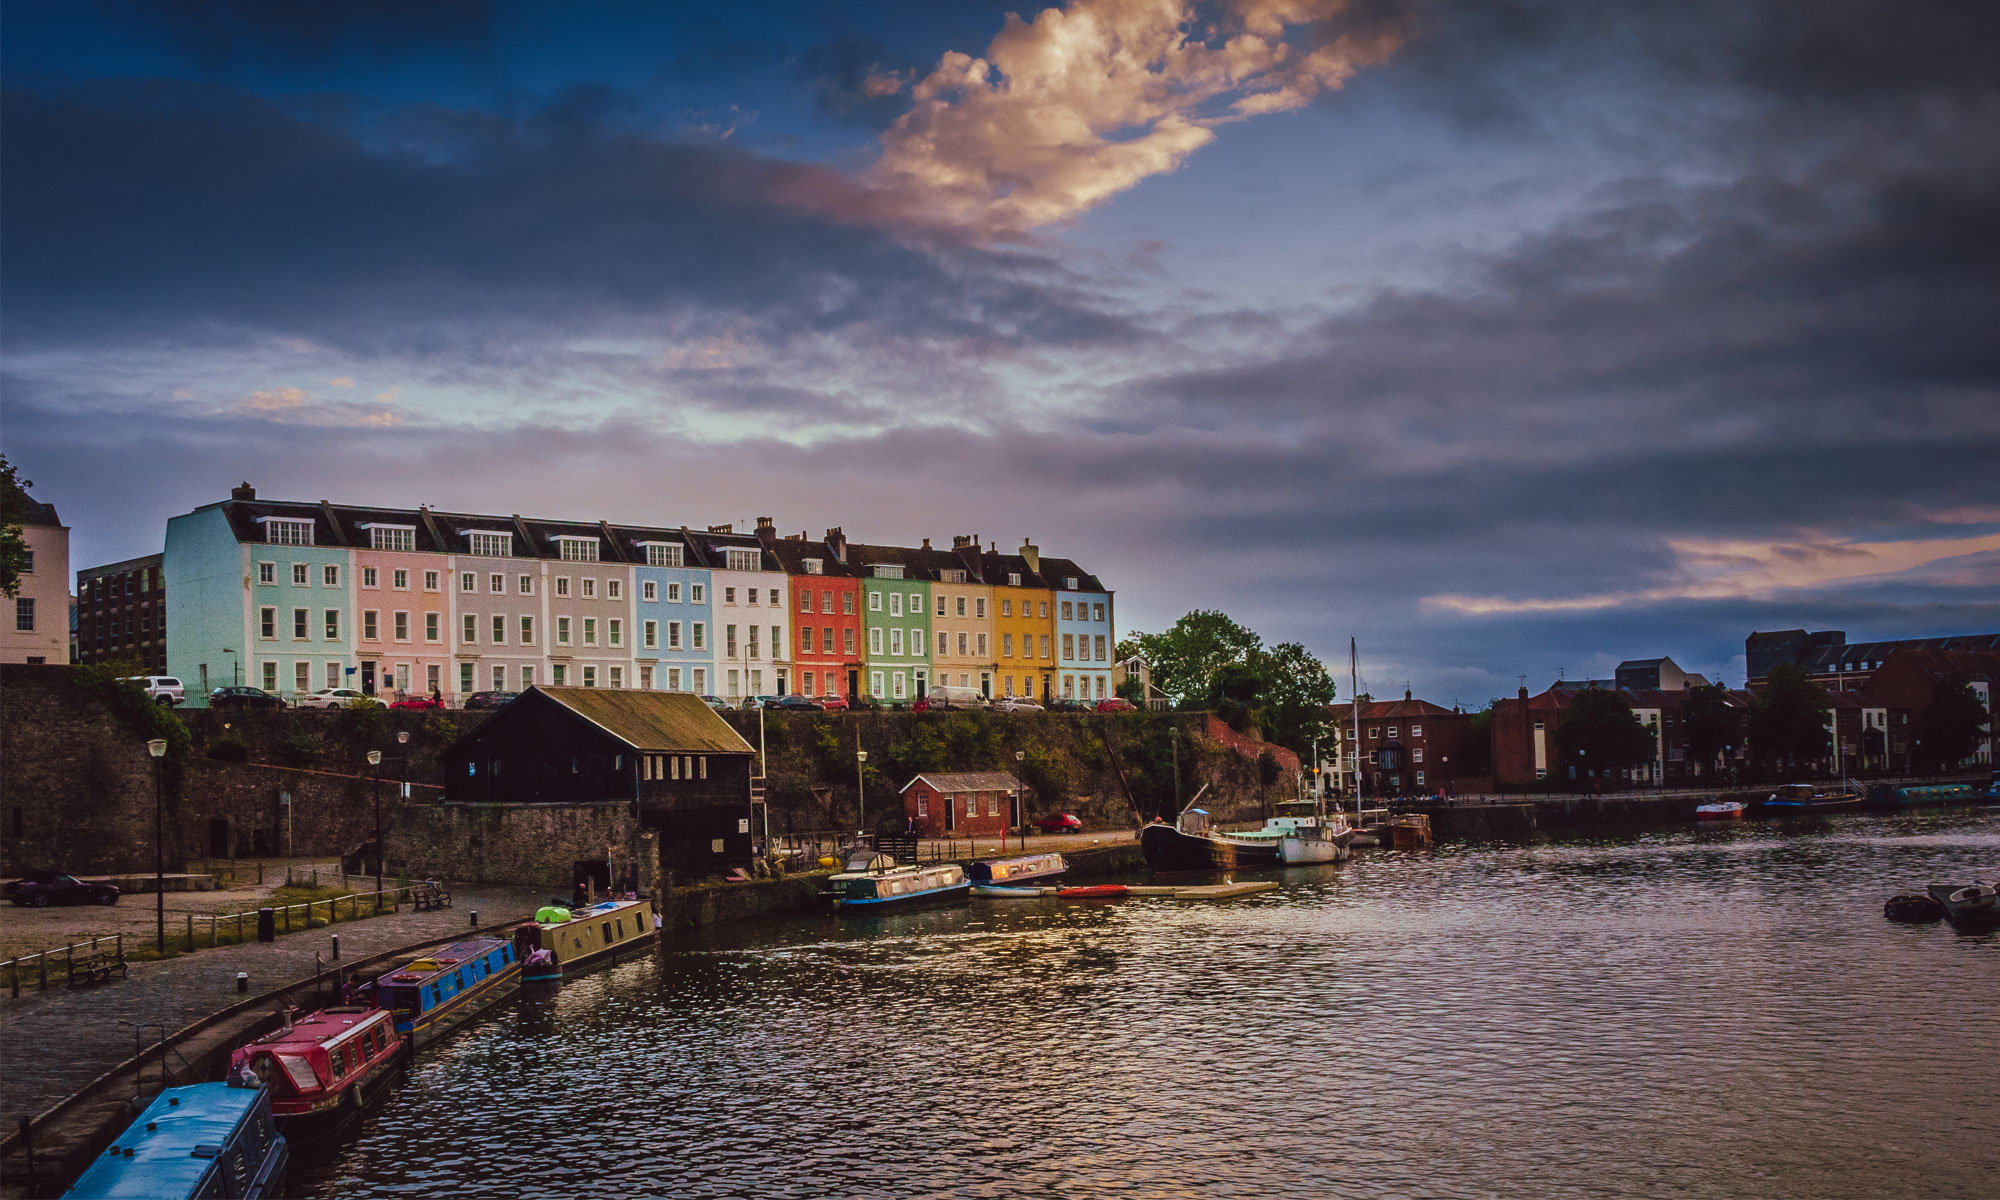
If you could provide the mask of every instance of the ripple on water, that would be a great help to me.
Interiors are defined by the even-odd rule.
[[[1517,1195],[1855,1196],[1990,1193],[2000,1156],[1982,1115],[1950,1098],[1991,1093],[2000,1043],[2000,937],[1883,922],[1884,897],[1937,880],[2000,876],[2000,812],[1953,811],[1600,839],[1378,854],[1335,867],[1284,873],[1284,890],[1233,904],[1003,902],[857,922],[812,917],[731,928],[515,1002],[420,1062],[395,1100],[335,1159],[297,1171],[299,1188],[321,1196],[988,1196],[1128,1194],[1148,1196]]]

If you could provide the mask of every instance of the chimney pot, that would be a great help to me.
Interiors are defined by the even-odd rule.
[[[254,501],[256,497],[256,489],[246,481],[231,490],[231,499],[237,501]]]

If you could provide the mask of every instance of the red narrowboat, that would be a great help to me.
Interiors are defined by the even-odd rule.
[[[288,1022],[286,1027],[237,1049],[231,1057],[231,1075],[250,1071],[271,1091],[271,1109],[278,1127],[295,1149],[326,1143],[346,1133],[384,1095],[404,1049],[389,1012],[378,1008],[333,1007]]]

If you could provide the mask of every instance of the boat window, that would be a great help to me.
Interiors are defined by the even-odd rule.
[[[282,1054],[277,1056],[279,1063],[294,1088],[302,1092],[317,1089],[320,1085],[320,1081],[307,1060],[297,1055]]]

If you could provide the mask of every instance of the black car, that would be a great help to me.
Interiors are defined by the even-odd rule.
[[[1071,699],[1058,698],[1047,701],[1044,706],[1046,711],[1055,712],[1088,712],[1093,710],[1090,705]]]
[[[51,870],[31,871],[4,886],[4,895],[17,906],[44,907],[51,904],[66,905],[90,904],[115,905],[121,894],[116,886],[106,883],[85,882],[65,873]]]
[[[499,709],[516,698],[520,693],[508,691],[483,691],[473,693],[468,696],[462,706],[465,710],[486,710]]]
[[[814,699],[798,694],[788,694],[766,702],[763,707],[779,710],[792,710],[823,711],[822,706]]]
[[[280,697],[252,686],[227,686],[213,689],[209,696],[209,705],[213,708],[286,708],[288,704]]]

